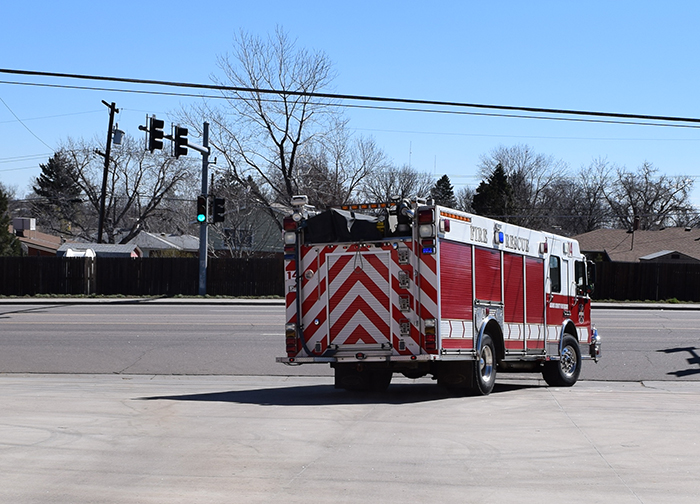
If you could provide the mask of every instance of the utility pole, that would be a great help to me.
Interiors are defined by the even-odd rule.
[[[111,152],[112,139],[114,120],[114,114],[120,112],[113,101],[110,105],[102,99],[102,103],[106,106],[110,108],[110,115],[107,139],[106,148],[104,156],[104,167],[101,191],[100,208],[98,230],[97,243],[102,243],[103,230],[105,214],[106,190]]]

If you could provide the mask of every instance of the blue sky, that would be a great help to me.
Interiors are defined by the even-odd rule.
[[[206,83],[217,73],[216,56],[230,50],[233,36],[242,29],[261,36],[270,35],[279,24],[302,47],[326,52],[338,74],[330,91],[347,94],[700,118],[699,92],[700,2],[694,1],[433,1],[278,1],[142,2],[47,1],[5,2],[0,23],[0,68]],[[692,176],[697,183],[692,202],[700,206],[700,129],[620,125],[492,117],[349,109],[350,127],[359,135],[372,136],[395,164],[409,164],[439,176],[447,173],[456,187],[478,185],[478,159],[500,145],[529,144],[536,152],[554,156],[576,169],[599,157],[632,170],[648,160],[666,174]],[[121,111],[117,119],[120,128],[135,136],[147,113],[167,119],[168,113],[188,104],[188,99],[106,91],[72,90],[10,84],[6,82],[91,85],[95,83],[0,74],[0,180],[24,195],[55,147],[67,138],[106,138],[109,111],[100,101],[115,102]]]

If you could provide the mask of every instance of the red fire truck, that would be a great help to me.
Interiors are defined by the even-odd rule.
[[[430,200],[408,200],[333,208],[319,213],[307,205],[306,196],[294,197],[294,213],[284,220],[286,295],[286,356],[276,360],[285,364],[328,363],[335,371],[335,387],[351,390],[383,390],[388,386],[395,371],[413,379],[430,374],[437,382],[450,388],[485,395],[492,391],[497,372],[541,372],[548,385],[571,386],[578,380],[583,359],[600,359],[600,339],[590,321],[593,263],[587,262],[575,240],[518,226],[436,205]]]

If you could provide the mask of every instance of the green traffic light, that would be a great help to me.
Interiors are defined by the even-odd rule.
[[[203,214],[198,214],[197,217],[198,222],[204,222],[206,220],[206,216]]]

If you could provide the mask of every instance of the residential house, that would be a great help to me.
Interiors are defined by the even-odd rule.
[[[36,219],[21,217],[19,218],[13,218],[10,228],[10,232],[14,233],[21,244],[24,256],[56,256],[57,252],[63,241],[60,237],[40,232],[36,230]]]
[[[283,250],[282,235],[279,222],[266,211],[248,209],[241,205],[226,212],[227,216],[225,222],[220,226],[210,226],[209,231],[209,244],[218,256],[245,257],[257,256],[268,257],[277,254],[281,255]],[[272,209],[281,216],[292,212],[286,207],[275,204]]]
[[[581,250],[586,254],[589,259],[597,261],[632,262],[700,263],[700,229],[694,228],[671,227],[653,231],[645,230],[629,231],[622,229],[600,229],[579,235],[575,237],[579,242]]]

